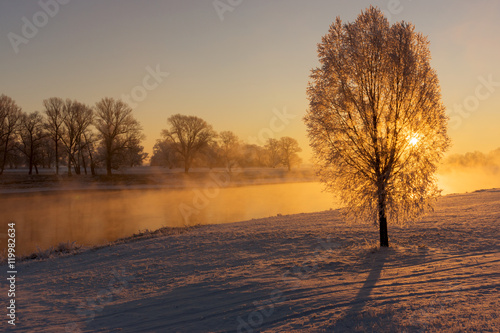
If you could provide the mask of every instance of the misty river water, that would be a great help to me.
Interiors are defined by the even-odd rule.
[[[331,193],[322,192],[322,184],[312,182],[288,183],[215,188],[102,190],[62,191],[51,191],[39,193],[23,193],[3,195],[0,201],[0,210],[3,222],[15,221],[16,225],[16,251],[18,255],[24,255],[68,241],[86,245],[95,245],[129,236],[141,230],[154,230],[164,226],[175,227],[199,224],[216,224],[241,221],[284,214],[305,213],[325,210],[338,207]],[[0,242],[4,243],[6,239],[3,236]],[[0,230],[4,235],[7,230]],[[3,223],[2,228],[7,224]]]

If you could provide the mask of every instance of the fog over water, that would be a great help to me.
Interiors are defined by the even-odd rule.
[[[322,192],[322,184],[310,182],[308,183],[292,183],[219,188],[215,187],[204,187],[196,189],[100,190],[78,191],[55,191],[38,194],[31,193],[3,195],[0,204],[3,221],[16,221],[16,232],[17,250],[19,254],[26,254],[36,251],[37,247],[44,249],[70,240],[85,245],[101,244],[131,235],[140,230],[154,230],[164,226],[175,227],[199,224],[214,224],[241,221],[284,214],[305,213],[325,210],[338,207],[331,194]]]
[[[103,244],[147,229],[154,230],[165,226],[172,227],[181,227],[187,225],[229,223],[284,214],[316,212],[340,207],[338,200],[330,193],[322,191],[323,187],[319,182],[305,182],[239,186],[233,187],[216,186],[206,182],[197,188],[132,189],[123,190],[102,189],[0,194],[0,209],[2,220],[0,243],[5,243],[6,222],[16,221],[16,248],[18,254],[24,255],[69,241],[84,245],[92,245]],[[498,152],[487,155],[475,154],[453,156],[445,161],[437,175],[438,182],[443,194],[470,192],[481,189],[500,188],[500,166],[497,162]]]
[[[443,190],[443,194],[471,192],[477,190],[495,188],[500,188],[500,148],[487,153],[484,153],[476,151],[463,154],[456,154],[448,156],[443,162],[438,171],[438,179],[439,185]]]

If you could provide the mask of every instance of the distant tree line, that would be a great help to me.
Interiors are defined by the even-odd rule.
[[[0,95],[0,175],[7,167],[11,168],[28,167],[30,176],[35,171],[38,175],[38,168],[56,168],[56,175],[60,173],[61,165],[65,167],[68,175],[90,173],[95,176],[97,167],[104,167],[110,176],[113,169],[117,169],[123,166],[139,166],[147,156],[141,143],[144,138],[140,124],[132,115],[132,109],[124,103],[110,98],[104,98],[92,107],[74,100],[54,97],[43,101],[43,110],[29,113],[24,112],[11,97]]]
[[[212,126],[199,117],[176,114],[167,119],[168,128],[162,131],[161,138],[157,140],[154,146],[151,161],[151,166],[161,166],[171,168],[184,168],[186,174],[191,167],[225,167],[230,173],[233,167],[274,167],[283,166],[290,170],[292,166],[299,164],[301,160],[298,154],[301,150],[296,140],[290,137],[283,137],[279,139],[269,138],[264,146],[243,142],[237,135],[230,131],[215,132]]]
[[[26,167],[29,174],[39,173],[39,168],[55,168],[56,174],[61,174],[62,167],[67,175],[96,174],[96,168],[104,168],[109,176],[115,168],[141,166],[147,156],[141,143],[144,138],[141,126],[132,113],[132,109],[122,101],[109,98],[104,98],[92,106],[73,100],[54,97],[43,100],[42,110],[29,113],[24,112],[13,99],[5,95],[0,95],[0,176],[7,167],[12,169]],[[161,136],[154,146],[150,165],[172,168],[183,168],[187,173],[191,167],[224,167],[230,172],[235,167],[272,167],[285,166],[288,170],[302,161],[298,155],[301,150],[296,140],[290,137],[269,138],[264,146],[246,143],[231,131],[216,132],[211,125],[199,117],[176,114],[167,119],[168,127],[162,131]]]

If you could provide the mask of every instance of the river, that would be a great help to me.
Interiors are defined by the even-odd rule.
[[[0,200],[0,209],[3,222],[2,227],[6,227],[6,222],[16,222],[16,251],[18,255],[24,255],[69,241],[88,246],[101,244],[131,235],[147,229],[154,230],[164,226],[173,227],[200,224],[216,224],[241,221],[272,216],[320,211],[338,207],[330,193],[323,192],[321,184],[314,182],[305,182],[227,187],[172,189],[89,190],[83,191],[51,191],[35,193],[22,193],[3,195]],[[4,244],[6,230],[0,230],[3,236],[0,240]]]

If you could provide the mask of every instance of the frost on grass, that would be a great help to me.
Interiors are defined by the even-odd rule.
[[[131,236],[125,238],[121,238],[107,244],[88,247],[82,245],[75,242],[60,242],[57,246],[53,246],[47,249],[39,249],[35,252],[18,258],[19,261],[32,260],[43,260],[60,256],[75,255],[85,251],[101,249],[102,248],[124,243],[128,243],[146,239],[173,235],[177,235],[203,227],[200,225],[193,225],[195,226],[179,227],[163,227],[156,230],[151,230],[147,229],[134,234]],[[7,258],[4,254],[0,254],[0,264],[3,264],[7,262]]]
[[[434,212],[425,216],[419,225],[395,226],[391,227],[391,247],[380,249],[372,239],[377,230],[373,225],[347,224],[338,211],[280,216],[237,223],[205,226],[192,231],[151,238],[146,231],[143,238],[53,260],[21,262],[23,292],[19,294],[19,313],[23,315],[21,331],[64,331],[66,323],[72,322],[84,332],[102,331],[147,332],[204,332],[239,331],[268,332],[498,332],[500,328],[499,308],[500,276],[500,191],[489,190],[471,194],[451,195],[439,199]],[[79,305],[108,285],[113,270],[120,271],[124,268],[133,281],[89,322],[78,314]]]

